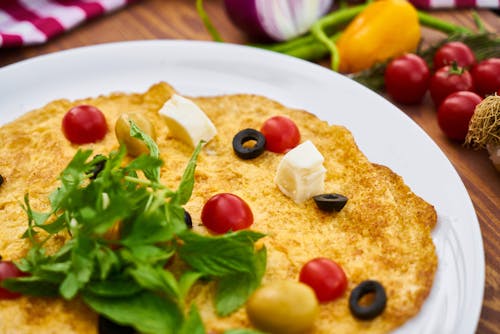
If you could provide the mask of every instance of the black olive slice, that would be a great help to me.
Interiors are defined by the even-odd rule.
[[[263,134],[257,130],[249,128],[242,130],[235,135],[232,143],[234,152],[239,158],[244,159],[252,159],[257,157],[263,153],[265,149],[266,140]],[[250,141],[255,141],[255,145],[243,145]]]
[[[98,321],[98,333],[101,334],[132,334],[136,333],[135,329],[133,327],[120,325],[102,316],[99,316]]]
[[[4,179],[2,175],[0,175],[0,185],[1,187],[4,182]]]
[[[184,210],[184,219],[186,226],[190,229],[192,229],[193,225],[192,224],[192,220],[191,216],[188,211]]]
[[[314,196],[313,198],[316,204],[320,210],[326,211],[330,212],[334,210],[338,212],[342,210],[342,208],[347,204],[348,198],[342,195],[333,193],[326,194],[322,194]]]
[[[351,312],[357,319],[368,320],[375,318],[383,312],[385,308],[387,299],[384,287],[378,282],[374,280],[367,280],[362,282],[356,287],[352,291],[349,298],[349,307]],[[375,294],[371,304],[365,306],[359,304],[360,300],[367,294]]]

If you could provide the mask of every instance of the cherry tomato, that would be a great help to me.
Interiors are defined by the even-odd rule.
[[[430,71],[425,61],[417,55],[413,54],[406,54],[391,61],[388,65],[385,71],[385,87],[387,92],[392,99],[397,102],[407,104],[415,104],[421,101],[427,90],[428,84],[430,77]]]
[[[253,214],[247,203],[242,199],[236,195],[229,193],[221,193],[213,196],[206,202],[202,210],[201,217],[202,222],[207,228],[213,232],[221,234],[230,231],[235,231],[247,228],[253,224]]]
[[[86,105],[80,105],[72,108],[65,114],[62,123],[62,129],[65,136],[69,141],[75,144],[83,144],[95,142],[103,139],[108,130],[106,120],[102,112],[94,106]]]
[[[265,121],[261,129],[260,130],[266,139],[266,149],[276,153],[283,153],[288,151],[297,146],[300,141],[300,133],[298,128],[292,120],[283,116],[274,116]]]
[[[431,77],[429,89],[433,102],[438,107],[445,98],[452,93],[458,91],[473,91],[473,80],[471,74],[467,70],[459,68],[455,66],[445,66],[436,71],[434,75]]]
[[[480,62],[471,69],[471,74],[473,78],[475,91],[481,96],[483,97],[487,95],[492,94],[498,90],[500,90],[500,58],[490,58],[484,60]]]
[[[450,65],[454,62],[460,67],[469,67],[475,64],[476,60],[475,56],[472,50],[465,44],[456,40],[455,42],[449,42],[440,47],[436,52],[433,59],[434,69],[437,70],[442,67]]]
[[[331,301],[341,296],[347,288],[347,278],[342,268],[335,262],[326,258],[316,258],[306,263],[301,269],[299,277],[299,281],[310,286],[314,290],[318,300],[323,303]]]
[[[0,261],[0,284],[4,280],[8,278],[14,278],[18,277],[25,276],[25,273],[21,272],[12,261]],[[0,299],[13,299],[17,298],[22,295],[16,292],[12,292],[0,286]]]
[[[459,141],[463,141],[467,134],[470,120],[474,114],[475,108],[482,100],[480,96],[470,91],[460,91],[451,94],[443,101],[438,110],[437,116],[439,126],[446,135],[451,139]]]

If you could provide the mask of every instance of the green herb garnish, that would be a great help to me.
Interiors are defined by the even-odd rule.
[[[99,155],[91,159],[91,150],[79,150],[59,177],[61,184],[50,196],[51,211],[45,212],[34,211],[26,194],[23,207],[28,217],[28,227],[23,236],[31,241],[32,247],[25,258],[15,264],[30,276],[5,280],[2,285],[10,290],[33,296],[60,296],[68,300],[80,296],[94,311],[119,324],[131,326],[142,333],[206,333],[195,305],[186,305],[186,297],[191,287],[203,277],[202,284],[216,284],[215,307],[219,316],[229,315],[243,305],[249,296],[260,284],[266,265],[266,249],[256,250],[254,244],[263,234],[246,230],[215,236],[199,235],[186,227],[183,206],[189,199],[193,191],[196,162],[203,143],[197,146],[185,170],[177,190],[171,190],[160,183],[160,167],[162,163],[156,143],[131,122],[131,135],[144,141],[150,150],[150,154],[140,156],[126,165],[124,147],[106,157]],[[44,245],[56,235],[65,232],[71,237],[59,250],[52,254],[46,252]],[[96,176],[95,170],[99,163],[102,169]],[[175,264],[170,263],[176,254]]]

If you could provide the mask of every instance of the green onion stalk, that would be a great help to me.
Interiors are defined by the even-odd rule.
[[[340,61],[338,51],[335,43],[342,33],[343,28],[365,9],[370,1],[363,4],[351,6],[342,6],[319,19],[314,23],[306,34],[282,42],[267,44],[251,44],[255,47],[269,50],[310,61],[316,61],[331,56],[331,67],[334,71],[338,71]],[[479,61],[500,54],[500,38],[486,30],[477,13],[473,12],[473,18],[477,27],[477,31],[445,21],[422,11],[417,11],[420,25],[445,33],[448,36],[438,43],[425,49],[420,48],[416,51],[432,68],[432,57],[438,47],[449,41],[461,41],[468,45],[474,52]],[[387,62],[377,64],[367,70],[350,75],[354,79],[376,90],[381,89],[384,81],[379,79],[385,68]],[[197,0],[197,6],[198,12],[212,38],[217,41],[223,41],[203,9],[202,0]],[[373,83],[372,77],[378,77]]]

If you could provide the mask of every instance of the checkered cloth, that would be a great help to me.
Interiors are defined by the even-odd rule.
[[[121,8],[137,0],[0,0],[0,47],[14,47],[44,43],[52,37],[60,34],[90,19]],[[494,8],[500,8],[500,0],[408,0],[418,8],[426,9],[439,8],[471,8],[475,7]]]
[[[0,47],[14,47],[37,44],[42,44],[51,38],[75,27],[90,19],[100,16],[123,7],[137,0],[0,0]]]
[[[500,8],[500,0],[409,0],[415,7],[423,9],[442,8],[442,9],[449,8],[496,8]]]

